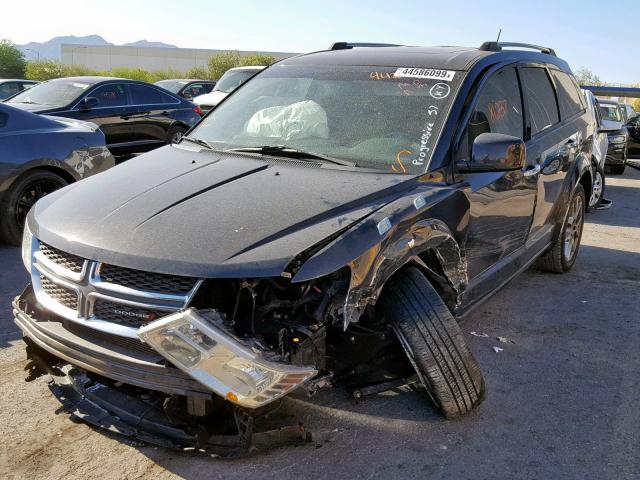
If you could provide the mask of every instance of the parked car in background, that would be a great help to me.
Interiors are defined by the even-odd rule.
[[[620,107],[622,110],[624,119],[624,123],[626,123],[632,118],[637,115],[639,114],[635,112],[635,111],[631,105],[622,103],[621,102]]]
[[[106,138],[107,146],[114,155],[125,155],[147,151],[177,140],[201,118],[201,109],[194,104],[157,86],[144,82],[108,77],[71,77],[51,80],[39,84],[7,100],[7,104],[31,112],[58,116],[93,122],[99,126]]]
[[[0,79],[0,101],[4,100],[13,96],[22,91],[32,87],[40,82],[35,81],[20,79]]]
[[[607,131],[609,144],[605,164],[610,169],[611,174],[621,174],[625,171],[628,152],[628,141],[629,135],[623,121],[624,116],[620,105],[616,101],[599,99],[599,102],[601,115],[603,123],[603,128]]]
[[[635,113],[635,115],[630,117],[626,125],[629,137],[628,144],[628,155],[636,158],[640,158],[640,113]]]
[[[11,245],[20,245],[25,217],[30,209],[39,199],[68,184],[106,170],[114,165],[114,158],[106,147],[104,135],[95,124],[74,120],[34,114],[0,103],[0,238]]]
[[[230,93],[258,72],[267,67],[264,66],[249,66],[245,67],[230,68],[217,82],[215,87],[211,93],[195,97],[193,101],[200,106],[205,113],[214,107]]]
[[[168,79],[155,82],[155,85],[159,86],[175,94],[187,99],[191,99],[211,92],[216,85],[215,81],[192,79]]]
[[[479,48],[443,47],[344,48],[291,57],[261,72],[221,103],[176,145],[164,147],[39,201],[28,216],[22,255],[32,282],[13,302],[15,320],[33,354],[71,377],[67,398],[85,399],[85,387],[114,394],[90,395],[106,425],[108,412],[138,429],[152,424],[155,433],[172,435],[178,424],[162,429],[155,423],[169,416],[190,422],[201,447],[212,432],[196,425],[217,425],[232,410],[239,419],[258,417],[278,406],[278,400],[300,386],[311,393],[336,381],[376,393],[406,383],[409,377],[448,419],[463,416],[483,401],[485,390],[483,375],[457,322],[538,259],[541,269],[558,273],[570,271],[578,258],[586,203],[585,194],[591,191],[592,121],[569,66],[550,49],[522,44],[504,44],[529,49],[502,51],[503,44],[488,41]],[[194,433],[179,433],[177,442],[194,441]],[[238,419],[239,435],[247,432]]]
[[[598,100],[590,90],[582,89],[582,93],[586,100],[588,110],[590,115],[594,134],[592,150],[592,188],[589,197],[588,208],[593,209],[600,205],[604,199],[605,183],[605,164],[608,147],[608,135],[603,129],[602,121],[599,109],[600,108]],[[611,205],[611,201],[605,201],[607,206]]]

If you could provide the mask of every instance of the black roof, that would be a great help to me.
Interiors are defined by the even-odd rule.
[[[350,65],[389,66],[446,69],[463,71],[470,70],[472,66],[481,60],[491,56],[495,61],[520,60],[528,60],[554,64],[565,70],[571,71],[566,62],[552,55],[531,51],[519,50],[488,51],[475,48],[449,46],[435,47],[386,46],[384,47],[362,47],[314,52],[291,57],[281,61],[280,65],[296,64],[317,65]]]

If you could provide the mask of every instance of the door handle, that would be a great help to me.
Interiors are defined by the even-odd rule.
[[[541,172],[541,165],[539,164],[535,164],[537,165],[527,167],[523,172],[524,177],[528,177],[536,175]]]

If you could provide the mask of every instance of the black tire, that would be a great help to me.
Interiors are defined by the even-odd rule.
[[[554,240],[549,250],[538,259],[538,267],[545,271],[556,273],[564,273],[572,268],[576,260],[578,253],[584,224],[585,206],[586,205],[584,189],[581,184],[577,184],[570,198],[567,207],[559,233]],[[568,245],[569,236],[573,237],[573,241]]]
[[[594,176],[592,184],[592,190],[588,204],[587,211],[591,211],[595,206],[597,206],[604,197],[604,195],[606,184],[604,169],[598,163],[593,166],[595,167]]]
[[[467,413],[483,401],[485,394],[485,383],[479,366],[464,341],[463,334],[457,322],[434,288],[420,270],[415,267],[408,267],[397,274],[388,281],[378,303],[379,312],[395,331],[417,374],[432,400],[447,419],[457,418]]]
[[[37,200],[54,191],[68,184],[60,175],[44,170],[35,170],[25,174],[17,179],[9,188],[0,207],[0,239],[11,245],[20,246],[22,239],[25,217],[29,210]]]
[[[167,143],[170,144],[177,143],[179,142],[181,138],[187,130],[183,127],[177,126],[173,126],[169,129],[167,137]]]
[[[626,162],[622,164],[610,165],[610,172],[613,174],[620,175],[624,173],[626,166]]]

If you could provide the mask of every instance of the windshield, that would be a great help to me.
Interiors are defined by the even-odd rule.
[[[163,80],[155,83],[155,85],[159,86],[175,94],[177,94],[183,86],[189,83],[185,81],[169,80]]]
[[[620,111],[617,105],[605,104],[600,103],[600,111],[602,119],[607,120],[620,122],[622,119]]]
[[[77,99],[85,91],[93,84],[80,81],[58,80],[53,81],[45,82],[37,85],[19,94],[7,101],[9,103],[23,103],[45,105],[55,107],[60,107],[65,106]]]
[[[229,93],[239,86],[252,76],[258,72],[255,70],[237,70],[233,71],[227,71],[220,79],[216,84],[214,91],[220,91],[224,93]]]
[[[261,73],[222,103],[191,132],[190,137],[204,139],[216,149],[269,146],[281,146],[354,162],[358,167],[379,169],[397,173],[425,173],[444,123],[463,77],[462,72],[410,68],[355,66],[332,66],[274,66]]]

